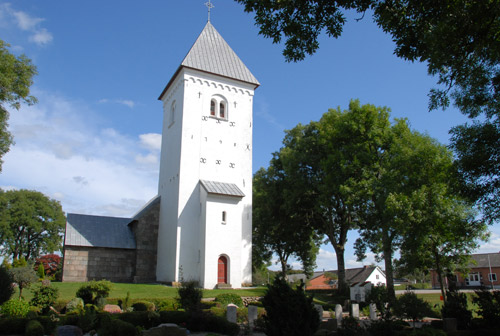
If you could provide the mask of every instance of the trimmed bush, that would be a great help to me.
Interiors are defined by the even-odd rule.
[[[50,309],[50,307],[54,304],[58,297],[59,293],[58,289],[54,287],[48,286],[43,286],[32,289],[33,297],[30,303],[31,305],[39,308],[42,314],[47,314]]]
[[[472,313],[466,308],[468,307],[467,298],[466,294],[455,291],[448,291],[446,296],[447,300],[443,306],[441,312],[443,318],[457,318],[457,323],[458,329],[467,329],[469,326],[472,319]]]
[[[0,265],[0,305],[9,300],[12,296],[14,292],[13,282],[13,278],[9,271],[4,267]]]
[[[1,311],[4,316],[9,317],[25,317],[28,313],[30,310],[30,306],[28,302],[27,302],[23,299],[13,299],[6,301],[1,307]]]
[[[434,313],[430,307],[429,303],[417,297],[415,293],[411,292],[408,292],[398,297],[394,306],[394,314],[399,317],[404,318],[411,319],[415,325],[415,321],[419,320],[426,316],[433,316]]]
[[[20,335],[24,334],[25,330],[25,328],[29,320],[25,318],[21,318],[11,317],[9,318],[4,318],[0,319],[0,331],[2,334],[9,335]]]
[[[130,323],[135,326],[139,326],[145,329],[149,329],[158,325],[161,323],[161,319],[160,314],[155,312],[145,311],[134,311],[132,312],[126,312],[118,315],[118,319]]]
[[[84,302],[82,298],[78,297],[73,299],[66,304],[66,313],[74,312],[78,312],[83,311],[84,307]]]
[[[132,306],[134,310],[135,311],[155,311],[155,306],[152,302],[144,301],[137,301],[139,302],[135,302]]]
[[[272,284],[268,285],[267,291],[262,301],[263,305],[266,310],[266,315],[264,316],[265,328],[265,332],[267,336],[304,336],[313,335],[319,327],[319,315],[312,303],[312,298],[306,296],[303,289],[304,283],[300,284],[296,289],[292,289],[284,279],[277,277]]]
[[[158,311],[171,310],[177,310],[178,306],[178,304],[177,300],[172,298],[173,299],[166,299],[158,300],[154,300],[154,303]],[[206,302],[201,303],[204,305],[205,303]]]
[[[364,330],[364,329],[356,318],[349,316],[347,316],[342,319],[341,328],[338,329],[337,334],[339,336],[353,336],[362,335]]]
[[[98,298],[106,298],[108,297],[112,287],[112,283],[106,280],[102,280],[98,281],[93,280],[86,283],[80,287],[76,293],[76,296],[82,299],[85,304],[96,304]]]
[[[189,317],[188,313],[187,313],[183,311],[160,311],[160,322],[163,323],[174,323],[179,325],[183,324],[187,324]]]
[[[225,317],[215,316],[209,313],[205,312],[198,311],[190,314],[188,319],[187,328],[191,331],[204,331],[220,333],[225,335],[234,336],[238,335],[240,331],[239,325],[229,322]]]
[[[39,321],[35,320],[30,320],[27,324],[25,330],[25,336],[43,336],[44,334],[44,329],[42,325]]]
[[[202,291],[198,286],[197,282],[193,281],[182,282],[181,288],[179,286],[178,293],[179,296],[178,301],[182,308],[183,308],[187,311],[193,311],[200,310],[201,304],[201,300],[203,295]]]
[[[216,302],[222,306],[225,307],[229,304],[234,304],[238,306],[238,307],[242,307],[243,306],[243,302],[240,296],[236,294],[232,293],[223,293],[225,294],[220,294],[216,296],[215,301]]]
[[[381,319],[383,320],[373,321],[371,322],[367,329],[372,336],[392,336],[399,335],[401,330],[403,330],[410,325],[404,321],[392,320],[387,320]]]
[[[112,319],[102,326],[98,331],[99,336],[135,336],[139,334],[136,328],[133,324],[117,319]]]
[[[484,321],[484,325],[489,328],[498,327],[500,326],[500,291],[490,291],[486,289],[475,291],[476,297],[473,298],[473,302],[478,305],[478,309],[477,313],[482,317]]]

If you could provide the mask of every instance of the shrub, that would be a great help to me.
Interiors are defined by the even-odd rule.
[[[91,305],[85,305],[84,310],[80,312],[77,326],[80,327],[85,333],[95,329],[98,321],[95,306]]]
[[[359,322],[356,318],[349,316],[347,316],[342,319],[341,328],[338,329],[337,335],[340,336],[356,336],[362,334],[364,330],[361,326]]]
[[[12,299],[7,301],[2,305],[1,310],[3,315],[9,317],[25,317],[30,310],[30,308],[29,303],[22,299]]]
[[[183,323],[186,324],[189,318],[188,313],[181,311],[160,311],[160,322],[163,323],[174,323],[179,325]]]
[[[44,334],[44,329],[42,325],[39,321],[35,320],[30,320],[27,324],[25,330],[25,335],[28,336],[43,336]]]
[[[136,328],[133,324],[117,319],[113,319],[106,322],[98,331],[99,336],[134,336],[139,334]]]
[[[24,334],[26,325],[27,325],[28,321],[28,319],[24,318],[8,317],[10,318],[4,318],[0,319],[0,330],[2,334],[11,335],[20,335]]]
[[[14,282],[18,284],[19,292],[19,297],[22,298],[22,290],[25,288],[29,288],[30,285],[38,280],[38,278],[35,272],[31,266],[24,266],[22,267],[16,267],[9,270],[12,276]]]
[[[139,326],[146,329],[149,329],[158,325],[162,322],[159,314],[155,312],[143,311],[134,311],[132,312],[126,312],[118,315],[118,319],[130,323],[135,326]]]
[[[279,336],[283,335],[294,336],[292,335],[302,336],[313,335],[319,327],[319,315],[312,303],[312,299],[306,296],[303,289],[304,284],[299,285],[295,290],[291,288],[284,279],[277,277],[272,284],[268,285],[267,291],[262,301],[267,313],[264,318],[265,324],[265,332],[267,336]]]
[[[45,286],[41,286],[36,288],[32,290],[33,296],[31,301],[31,305],[37,307],[41,310],[42,314],[47,314],[50,309],[50,307],[54,304],[58,297],[59,293],[58,289],[54,287],[49,286]]]
[[[10,273],[5,267],[1,266],[0,267],[0,305],[9,300],[14,292],[12,275]]]
[[[239,295],[232,293],[223,293],[225,294],[220,294],[216,296],[215,301],[219,304],[224,307],[228,305],[229,304],[234,304],[238,306],[238,307],[242,307],[243,305],[243,301]]]
[[[385,318],[389,317],[389,312],[386,308],[386,305],[389,301],[389,297],[388,292],[386,286],[382,285],[378,285],[376,286],[372,286],[371,290],[368,293],[366,297],[366,302],[373,303],[375,304],[377,309],[381,314],[382,317]]]
[[[66,304],[66,311],[67,313],[72,312],[79,312],[83,310],[84,308],[84,302],[82,298],[78,297],[73,299]]]
[[[491,291],[485,289],[481,290],[475,291],[475,297],[473,298],[473,302],[478,305],[478,315],[482,316],[485,325],[489,327],[496,327],[500,326],[500,291]]]
[[[201,305],[201,301],[203,294],[201,289],[197,287],[197,282],[193,281],[189,281],[187,282],[183,282],[181,286],[178,290],[178,294],[179,296],[178,301],[182,308],[183,308],[187,311],[194,311],[199,310]]]
[[[118,300],[118,304],[121,308],[124,312],[125,311],[130,307],[130,292],[127,292],[127,294],[124,300]]]
[[[40,316],[35,319],[40,322],[44,329],[46,335],[53,335],[55,334],[55,330],[57,326],[60,319],[56,314],[52,313],[53,314],[49,314],[49,316]]]
[[[215,332],[231,336],[235,336],[239,334],[240,330],[239,326],[237,324],[229,322],[225,317],[215,316],[209,313],[198,311],[194,311],[191,313],[189,313],[187,328],[191,331],[202,331]]]
[[[394,307],[394,312],[396,316],[403,318],[411,319],[415,326],[415,321],[422,319],[425,316],[432,316],[433,314],[432,310],[429,303],[417,297],[415,293],[411,292],[407,292],[397,298]]]
[[[139,302],[135,302],[132,306],[134,310],[135,311],[155,311],[155,306],[152,302],[144,301],[137,301]]]
[[[448,291],[446,296],[447,300],[444,304],[442,308],[441,313],[443,318],[457,318],[457,323],[458,329],[466,329],[469,327],[472,317],[472,313],[467,308],[467,297],[465,293],[460,293],[456,291]]]
[[[177,300],[173,299],[164,299],[160,300],[155,300],[154,303],[158,311],[171,310],[177,310],[177,306],[178,306]],[[207,302],[203,302],[203,305],[207,304],[205,303]]]
[[[107,298],[112,287],[112,283],[106,280],[102,280],[98,281],[93,280],[88,282],[80,287],[76,293],[76,296],[81,298],[85,304],[96,304],[99,298]]]
[[[402,321],[395,320],[391,320],[387,319],[387,320],[372,321],[367,328],[371,336],[392,336],[399,335],[399,332],[409,326],[406,322]]]

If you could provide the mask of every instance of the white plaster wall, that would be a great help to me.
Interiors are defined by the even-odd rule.
[[[370,282],[376,286],[376,285],[381,284],[386,285],[386,278],[385,276],[377,266],[371,274],[370,274],[366,280],[366,281]],[[377,274],[379,277],[379,279],[376,278]]]
[[[209,252],[203,253],[201,246],[207,241],[202,233],[204,222],[199,219],[204,215],[210,220],[212,208],[207,206],[206,215],[201,204],[199,179],[202,179],[236,184],[246,195],[238,207],[239,231],[231,233],[231,243],[239,245],[238,261],[231,259],[231,275],[239,287],[242,282],[251,282],[251,210],[252,188],[252,125],[253,85],[248,84],[191,69],[183,68],[178,74],[176,80],[163,97],[165,109],[160,174],[159,193],[162,197],[159,229],[157,277],[159,281],[179,281],[181,276],[186,280],[208,281],[207,276],[203,276],[203,267],[208,272]],[[220,120],[210,117],[210,101],[213,95],[222,95],[227,102],[227,120]],[[170,125],[168,112],[174,98],[177,103],[177,113],[175,123]],[[182,274],[178,273],[182,267]]]

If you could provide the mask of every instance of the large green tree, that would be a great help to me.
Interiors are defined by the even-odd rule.
[[[9,45],[0,39],[0,172],[1,170],[2,162],[1,158],[9,151],[10,146],[13,142],[12,136],[8,129],[8,123],[9,113],[7,110],[6,105],[16,109],[20,109],[20,104],[24,102],[30,105],[36,103],[36,98],[30,95],[30,87],[33,83],[33,76],[37,74],[36,68],[26,56],[22,55],[17,57],[8,51]]]
[[[347,290],[345,274],[345,251],[348,232],[362,224],[367,205],[367,181],[375,167],[379,153],[383,151],[384,137],[389,128],[388,110],[370,105],[360,105],[359,101],[351,101],[348,110],[332,109],[325,113],[319,122],[312,122],[307,125],[299,125],[287,132],[280,152],[285,173],[292,180],[297,182],[297,194],[287,196],[287,202],[292,202],[295,207],[304,207],[305,203],[312,212],[310,216],[311,223],[317,231],[327,236],[335,251],[337,262],[339,291]]]
[[[258,269],[264,263],[269,261],[273,253],[277,254],[283,276],[287,273],[289,257],[294,256],[302,263],[305,272],[311,274],[315,266],[315,262],[320,242],[320,238],[310,224],[311,209],[302,202],[299,208],[288,202],[287,197],[302,191],[296,189],[297,185],[284,171],[279,156],[276,152],[267,169],[262,168],[255,173],[253,184],[253,258],[254,268]]]
[[[60,249],[65,225],[65,217],[60,204],[57,200],[50,199],[40,192],[28,190],[12,190],[0,193],[0,235],[1,253],[5,256],[12,256],[13,260],[24,256],[27,260],[37,258],[42,253],[51,253]]]
[[[423,62],[427,64],[429,74],[437,77],[438,87],[430,91],[429,109],[446,108],[452,103],[470,118],[480,118],[473,123],[454,128],[452,144],[457,153],[460,170],[466,179],[465,190],[467,195],[480,202],[489,220],[500,219],[498,199],[500,199],[500,158],[498,154],[500,138],[500,44],[497,39],[500,34],[500,0],[494,0],[345,0],[297,0],[293,1],[273,0],[264,1],[248,0],[235,0],[244,5],[247,12],[255,12],[255,20],[260,29],[260,33],[278,43],[285,39],[284,57],[288,61],[299,61],[312,54],[319,48],[318,36],[323,32],[334,38],[339,37],[346,22],[345,12],[352,9],[359,12],[360,20],[369,9],[373,16],[373,20],[386,32],[391,35],[396,45],[394,53],[405,60]]]

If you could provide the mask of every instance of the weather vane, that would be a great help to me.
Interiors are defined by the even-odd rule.
[[[210,21],[210,15],[211,9],[215,7],[211,2],[211,0],[209,0],[209,1],[205,3],[205,5],[208,9],[208,21]]]

